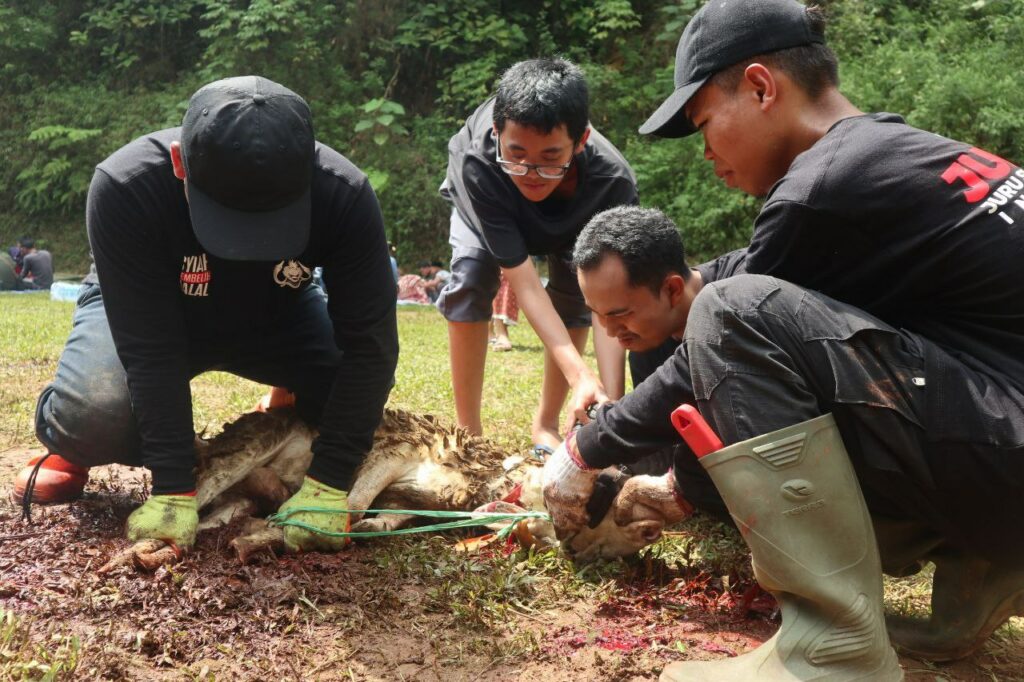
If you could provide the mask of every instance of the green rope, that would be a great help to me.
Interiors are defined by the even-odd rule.
[[[271,525],[296,527],[331,537],[380,537],[447,530],[489,525],[493,523],[534,519],[550,520],[550,516],[546,512],[528,511],[517,513],[446,511],[376,509],[358,510],[341,510],[319,507],[297,507],[270,515],[267,519]],[[300,521],[289,519],[292,515],[305,512],[322,513],[330,514],[355,513],[399,514],[438,518],[459,519],[447,522],[388,531],[346,532],[331,531]],[[511,533],[516,524],[511,523],[497,533],[497,538],[502,539]]]

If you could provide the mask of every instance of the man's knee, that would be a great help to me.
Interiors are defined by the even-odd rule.
[[[457,252],[453,256],[451,267],[451,278],[448,283],[442,290],[436,304],[443,316],[450,322],[485,322],[490,320],[492,311],[492,302],[499,288],[498,264],[484,254],[466,255]]]
[[[115,382],[104,382],[102,377],[95,377],[87,387],[70,388],[56,382],[45,388],[38,399],[36,415],[36,431],[38,439],[50,450],[81,466],[93,466],[115,462],[134,464],[138,458],[137,433],[129,395],[122,374],[119,387]]]

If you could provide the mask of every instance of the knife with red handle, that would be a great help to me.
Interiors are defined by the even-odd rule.
[[[694,406],[687,404],[682,404],[671,413],[671,421],[680,435],[699,459],[724,447],[721,441]]]

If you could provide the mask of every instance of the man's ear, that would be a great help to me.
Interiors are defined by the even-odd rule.
[[[762,64],[758,63],[753,63],[744,70],[744,79],[752,95],[756,97],[762,110],[766,111],[772,107],[777,100],[778,92],[778,82],[770,69]]]
[[[172,141],[170,145],[170,152],[174,175],[180,180],[185,180],[186,176],[186,172],[181,153],[181,146],[179,141]]]
[[[579,141],[575,146],[573,154],[576,155],[582,152],[586,143],[589,138],[591,130],[589,124],[584,131]]]
[[[671,273],[665,277],[662,287],[668,294],[670,303],[673,307],[677,306],[682,300],[684,296],[686,283],[682,276],[677,273]]]

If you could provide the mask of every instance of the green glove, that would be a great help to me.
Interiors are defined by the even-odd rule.
[[[127,523],[127,538],[132,541],[144,539],[158,539],[175,545],[180,549],[189,548],[194,544],[199,520],[197,502],[195,495],[151,495],[147,501],[129,516]]]
[[[279,508],[278,514],[282,514],[293,508],[312,507],[331,509],[332,513],[318,512],[297,512],[288,516],[286,520],[304,523],[333,532],[347,532],[350,528],[350,520],[347,512],[347,493],[326,485],[307,476],[301,488]],[[285,546],[288,552],[321,551],[333,552],[342,549],[349,541],[349,537],[335,537],[311,531],[291,525],[283,525]]]

